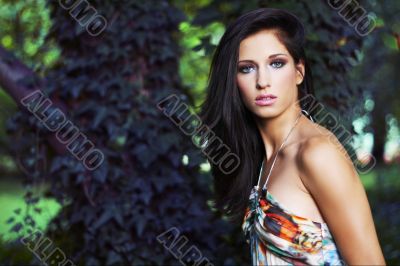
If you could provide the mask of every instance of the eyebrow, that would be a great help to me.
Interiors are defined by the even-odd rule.
[[[283,56],[287,56],[287,54],[279,53],[275,54],[273,54],[268,57],[269,59],[277,57],[283,55]],[[238,62],[255,62],[252,60],[241,60]]]

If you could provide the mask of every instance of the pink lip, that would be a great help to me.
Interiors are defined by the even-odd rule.
[[[277,101],[277,96],[270,94],[262,94],[258,96],[257,95],[255,102],[257,105],[262,106],[267,106],[271,105]]]

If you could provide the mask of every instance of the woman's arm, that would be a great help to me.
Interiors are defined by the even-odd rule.
[[[336,138],[333,140],[327,138],[320,137],[313,138],[304,143],[299,153],[298,162],[301,178],[304,184],[315,200],[333,236],[338,248],[346,263],[350,265],[386,265],[378,239],[371,211],[365,190],[355,169],[346,152],[343,147]]]

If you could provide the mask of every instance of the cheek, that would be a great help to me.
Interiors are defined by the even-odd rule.
[[[296,72],[290,69],[285,69],[284,71],[280,71],[276,73],[275,78],[274,80],[278,83],[279,83],[281,88],[290,89],[292,89],[293,86],[296,86]]]
[[[252,99],[256,96],[253,95],[254,91],[251,87],[252,87],[252,83],[248,76],[240,76],[242,77],[237,77],[236,82],[239,93],[242,100],[246,107],[250,108]]]
[[[238,76],[236,79],[237,86],[241,94],[244,96],[248,95],[250,93],[250,89],[251,83],[249,79],[245,76]]]

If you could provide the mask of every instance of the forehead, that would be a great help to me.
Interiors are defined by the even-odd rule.
[[[284,53],[289,54],[286,48],[277,37],[276,31],[272,30],[262,30],[249,36],[242,40],[239,47],[239,59],[245,59],[259,57],[267,57],[272,54],[280,53]]]

